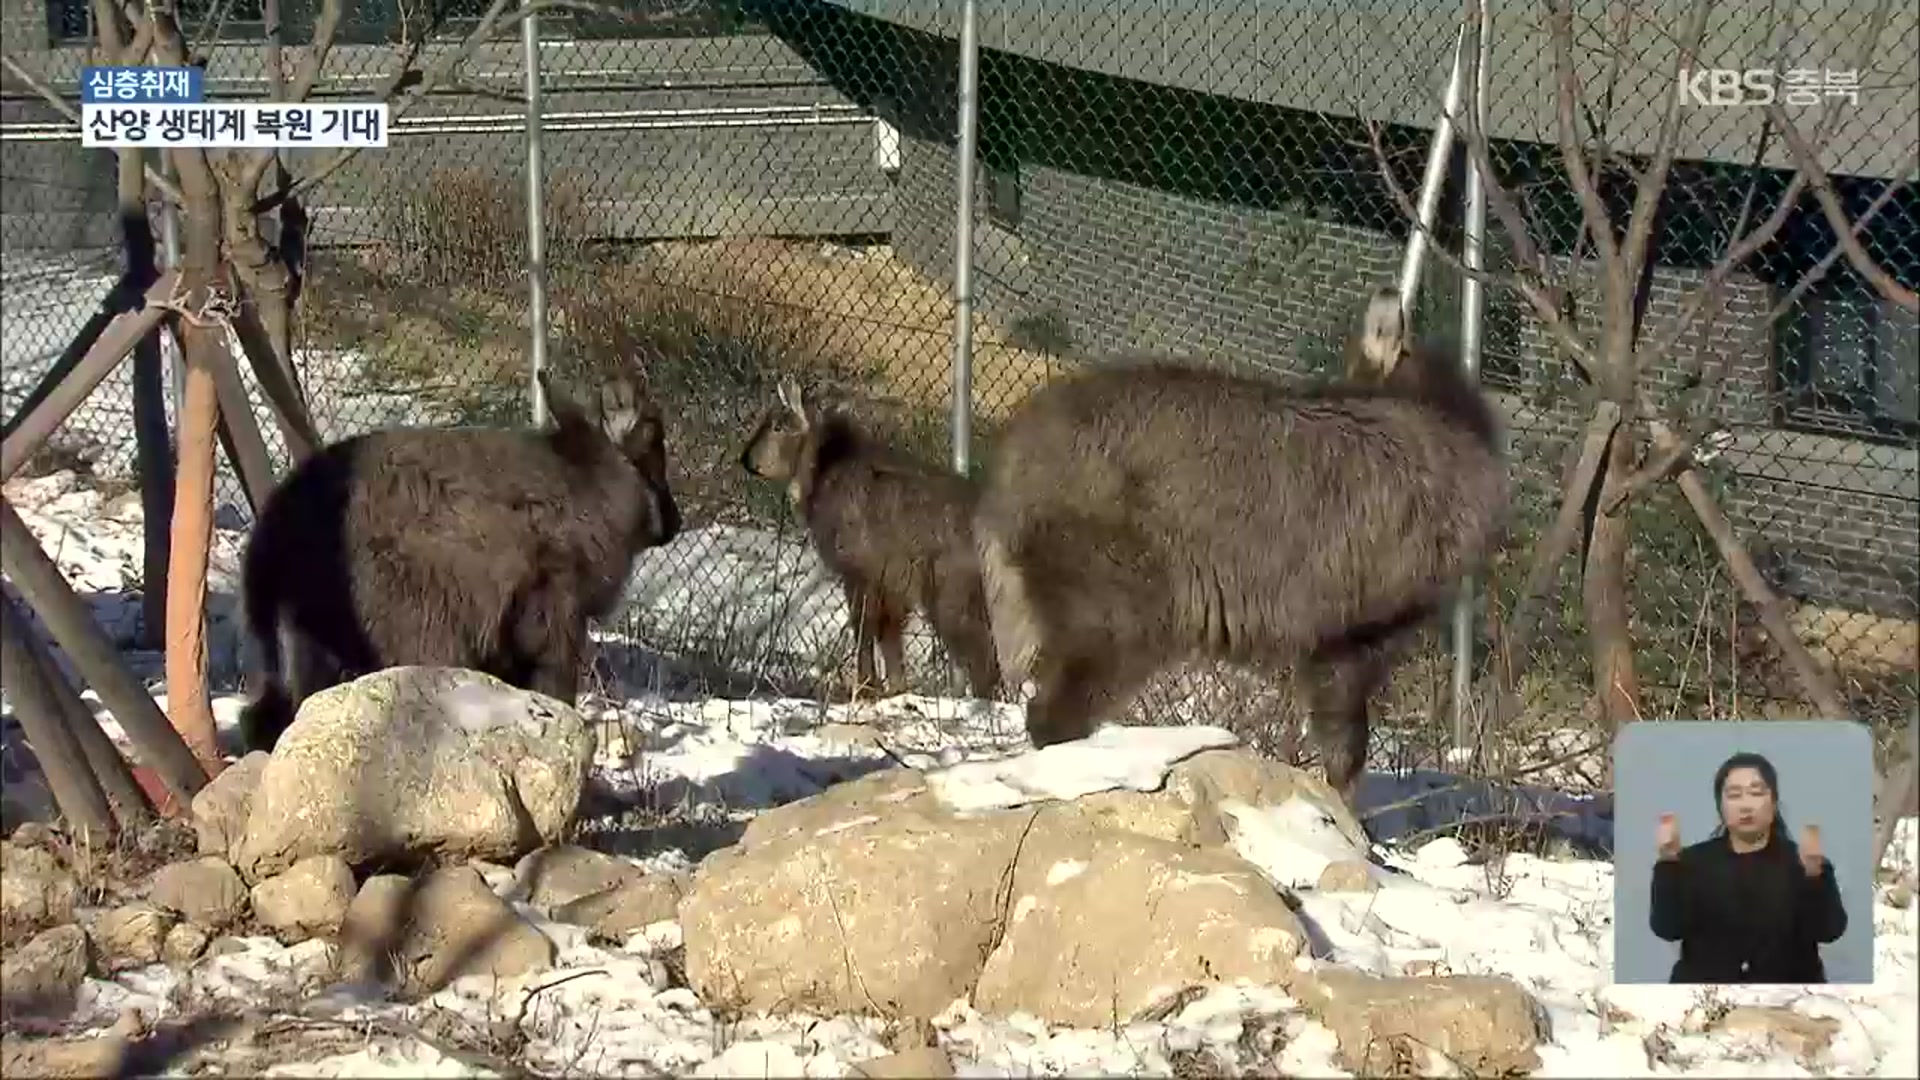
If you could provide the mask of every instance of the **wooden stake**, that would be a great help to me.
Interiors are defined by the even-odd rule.
[[[0,482],[12,477],[54,431],[122,360],[131,353],[138,342],[161,323],[167,309],[161,306],[170,295],[177,275],[165,272],[146,293],[148,305],[137,312],[130,312],[117,316],[86,351],[67,378],[51,389],[36,407],[20,416],[0,442]]]
[[[26,648],[33,631],[10,601],[0,602],[0,675],[35,756],[49,784],[60,812],[73,830],[90,834],[98,841],[111,837],[115,831],[115,820],[105,794],[88,765],[74,732],[67,729],[63,712],[43,672]]]
[[[223,763],[211,710],[208,687],[204,613],[209,549],[211,543],[216,430],[218,411],[216,378],[207,351],[221,332],[187,322],[181,327],[183,348],[187,366],[184,395],[177,422],[178,461],[171,533],[165,664],[169,720],[209,774],[216,776]]]
[[[119,722],[145,762],[183,805],[208,781],[207,773],[161,712],[144,685],[127,670],[120,655],[10,503],[0,495],[0,567],[28,605],[39,615],[52,637]]]

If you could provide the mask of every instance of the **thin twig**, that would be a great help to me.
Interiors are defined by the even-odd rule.
[[[1910,312],[1920,312],[1920,294],[1902,285],[1876,262],[1860,241],[1857,228],[1851,223],[1833,188],[1830,178],[1820,163],[1818,153],[1792,122],[1780,105],[1770,102],[1765,106],[1768,117],[1781,132],[1801,173],[1807,176],[1815,199],[1851,267],[1872,285],[1885,299]]]

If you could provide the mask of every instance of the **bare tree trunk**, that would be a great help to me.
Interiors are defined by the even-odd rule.
[[[1640,691],[1636,672],[1628,603],[1628,554],[1632,536],[1625,505],[1610,514],[1596,510],[1585,556],[1583,580],[1583,603],[1588,629],[1595,699],[1601,719],[1611,731],[1639,716]],[[1597,502],[1601,507],[1632,469],[1631,441],[1623,428],[1610,443]]]

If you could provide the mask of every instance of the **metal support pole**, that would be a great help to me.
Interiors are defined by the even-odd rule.
[[[1410,314],[1414,307],[1426,255],[1429,236],[1436,218],[1455,135],[1453,119],[1458,110],[1463,89],[1465,28],[1463,23],[1456,45],[1451,73],[1445,93],[1442,114],[1434,130],[1416,209],[1417,225],[1409,239],[1400,274],[1399,289],[1404,311]]]
[[[958,132],[954,286],[955,294],[952,424],[952,457],[954,470],[964,475],[970,471],[970,459],[973,312],[974,184],[977,161],[978,60],[976,0],[962,0],[959,49]]]
[[[1485,182],[1470,153],[1465,160],[1466,207],[1462,262],[1471,273],[1463,280],[1460,342],[1463,371],[1469,381],[1477,381],[1480,372],[1485,304],[1484,282],[1474,275],[1484,270],[1487,209]],[[1455,748],[1466,748],[1469,744],[1469,704],[1474,656],[1473,578],[1463,579],[1455,603],[1452,622],[1453,656],[1452,693]],[[1490,13],[1484,0],[1475,6],[1479,19],[1473,105],[1476,130],[1485,132],[1490,45]]]
[[[544,427],[548,418],[548,404],[540,384],[540,374],[546,370],[548,317],[544,223],[544,185],[543,180],[541,70],[537,13],[527,10],[530,0],[521,0],[523,46],[525,58],[526,132],[526,210],[530,329],[530,387],[533,424]]]

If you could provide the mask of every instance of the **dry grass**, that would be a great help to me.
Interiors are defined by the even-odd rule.
[[[807,313],[815,328],[814,351],[875,374],[888,396],[907,406],[936,411],[950,407],[954,302],[947,288],[927,279],[883,246],[859,250],[827,245],[750,238],[657,246],[653,252],[664,278],[684,288],[752,297]],[[1069,367],[1067,361],[1007,343],[1007,331],[976,315],[974,380],[977,416],[990,421],[999,418],[1033,390]]]

